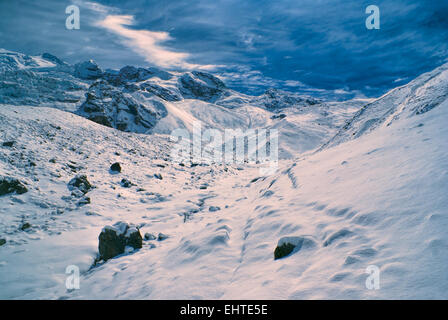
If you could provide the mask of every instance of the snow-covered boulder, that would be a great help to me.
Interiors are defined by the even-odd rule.
[[[112,258],[125,252],[126,247],[137,249],[142,248],[142,237],[140,233],[139,228],[135,225],[120,221],[116,223],[112,226],[107,226],[103,228],[99,236],[99,259],[106,261]]]
[[[214,101],[221,96],[226,89],[226,84],[218,78],[210,74],[202,72],[196,71],[186,73],[179,78],[179,88],[184,98],[195,99],[206,101]]]
[[[86,175],[80,174],[75,177],[69,181],[68,185],[68,189],[73,192],[71,193],[74,194],[78,194],[79,192],[83,195],[85,195],[92,187],[91,183],[88,180]]]
[[[26,193],[28,190],[23,184],[23,183],[16,179],[11,177],[4,176],[0,176],[0,196],[13,193],[20,194]]]
[[[283,258],[288,256],[303,249],[312,248],[316,246],[316,242],[312,238],[305,236],[300,236],[296,237],[285,237],[280,239],[274,252],[274,258],[275,260]]]
[[[102,76],[103,72],[100,68],[93,60],[89,60],[81,63],[76,64],[75,67],[74,75],[79,78],[81,79],[88,80],[94,80],[99,78]]]

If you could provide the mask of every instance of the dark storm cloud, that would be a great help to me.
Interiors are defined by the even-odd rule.
[[[116,14],[134,16],[135,24],[129,29],[165,32],[171,37],[162,44],[166,50],[188,54],[184,61],[194,65],[226,65],[217,69],[234,86],[252,93],[256,93],[271,85],[294,91],[309,92],[308,86],[324,89],[327,94],[336,90],[348,92],[367,96],[376,96],[395,86],[405,83],[423,72],[428,71],[443,63],[448,58],[448,5],[447,1],[411,0],[279,0],[275,1],[253,0],[220,0],[216,1],[172,0],[155,1],[145,0],[98,0],[100,4],[119,9]],[[147,63],[132,45],[124,43],[120,36],[93,24],[104,18],[100,13],[90,10],[82,10],[87,20],[78,34],[60,29],[64,24],[65,15],[60,15],[69,1],[41,1],[31,7],[35,12],[26,14],[16,8],[13,14],[6,15],[6,22],[0,22],[2,36],[0,42],[0,47],[22,51],[52,51],[68,59],[94,58],[104,65],[115,67],[126,63],[143,64]],[[365,8],[372,4],[379,6],[381,13],[381,30],[367,30],[365,26]],[[34,20],[38,24],[39,33],[23,24]],[[3,33],[22,32],[14,38]],[[8,3],[0,2],[1,9],[8,9]],[[315,91],[316,95],[324,91]]]

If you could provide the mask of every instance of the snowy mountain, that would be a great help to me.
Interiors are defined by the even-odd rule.
[[[448,63],[430,72],[422,75],[408,84],[392,90],[383,96],[364,106],[343,126],[335,137],[326,143],[324,147],[330,147],[359,137],[381,126],[389,126],[394,122],[401,118],[406,118],[423,114],[438,106],[448,98]]]
[[[47,53],[40,56],[30,56],[1,49],[0,54],[0,103],[18,105],[43,106],[57,108],[61,110],[73,112],[100,124],[128,132],[169,134],[180,127],[190,130],[194,122],[201,122],[205,128],[212,128],[222,130],[226,128],[239,128],[244,131],[251,129],[279,129],[282,135],[279,154],[281,158],[292,158],[295,153],[314,149],[336,133],[337,128],[352,115],[356,108],[352,107],[330,107],[322,100],[271,89],[259,97],[245,95],[227,88],[223,81],[213,75],[197,71],[182,73],[172,73],[154,68],[146,68],[126,66],[119,70],[103,70],[92,60],[71,66],[52,55]]]
[[[270,89],[259,97],[248,96],[227,88],[224,80],[202,72],[175,73],[151,68],[125,67],[119,71],[103,70],[92,61],[71,66],[48,54],[32,57],[4,50],[0,54],[0,288],[1,299],[38,298],[63,299],[388,299],[448,298],[448,279],[445,266],[448,259],[447,213],[448,167],[448,65],[443,66],[373,101],[329,102]],[[169,156],[174,144],[169,138],[170,131],[179,128],[190,129],[198,119],[206,127],[222,130],[229,128],[258,128],[279,129],[279,169],[273,175],[261,175],[257,164],[203,164],[174,162]],[[374,265],[380,269],[380,290],[366,289],[366,267]],[[81,272],[79,289],[66,289],[67,266],[78,266]],[[115,255],[101,241],[110,237],[120,240],[122,253]]]

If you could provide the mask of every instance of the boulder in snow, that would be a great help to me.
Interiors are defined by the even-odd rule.
[[[126,247],[130,247],[134,249],[142,248],[142,238],[139,230],[137,226],[120,221],[116,223],[112,226],[105,226],[99,236],[99,258],[106,261],[112,258],[125,252]]]
[[[121,169],[122,171],[120,163],[116,162],[117,163],[113,163],[110,168],[111,173],[112,172],[121,173]]]
[[[82,195],[86,194],[92,187],[92,186],[88,180],[86,175],[80,174],[73,178],[68,184],[68,188],[74,195],[78,191],[82,193]]]
[[[9,177],[5,176],[0,176],[0,196],[13,193],[20,194],[26,193],[28,190],[20,181],[14,178]]]
[[[280,239],[276,248],[274,252],[274,260],[280,259],[286,257],[303,249],[311,248],[316,246],[316,242],[312,239],[308,237],[304,236],[297,237],[285,237]]]

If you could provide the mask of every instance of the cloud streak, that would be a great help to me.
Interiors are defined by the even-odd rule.
[[[186,61],[191,55],[183,52],[175,52],[162,45],[165,41],[173,40],[168,32],[161,32],[145,30],[132,29],[131,26],[134,25],[134,17],[130,15],[109,15],[103,20],[98,22],[98,26],[102,27],[122,37],[124,44],[145,58],[148,63],[160,67],[168,69],[216,69],[217,65],[207,65],[193,64]]]

